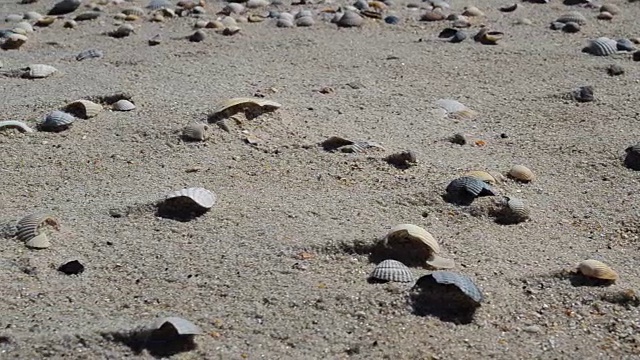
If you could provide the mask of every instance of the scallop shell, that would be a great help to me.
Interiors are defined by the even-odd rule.
[[[576,11],[572,11],[565,14],[564,14],[554,21],[558,22],[563,23],[573,22],[581,25],[585,25],[587,23],[587,19],[585,17],[582,13]]]
[[[59,223],[51,214],[44,212],[46,213],[36,213],[28,215],[19,220],[17,224],[17,239],[24,241],[29,241],[40,234],[44,233],[43,229],[47,226],[50,226],[59,231]]]
[[[435,271],[432,273],[424,276],[417,281],[422,285],[426,282],[427,278],[431,278],[436,283],[442,285],[452,285],[460,291],[471,300],[479,305],[484,299],[482,293],[475,283],[470,277],[457,273],[449,271]]]
[[[5,121],[0,121],[0,130],[1,130],[6,127],[9,128],[16,128],[23,132],[25,132],[29,133],[34,132],[31,128],[24,123],[19,121],[9,120]]]
[[[465,173],[463,176],[476,178],[482,181],[491,185],[496,185],[498,182],[496,178],[491,174],[489,172],[478,170],[473,170]]]
[[[454,267],[454,261],[450,259],[444,258],[438,255],[441,250],[439,244],[429,232],[419,226],[411,224],[400,224],[393,227],[382,240],[382,245],[387,248],[392,248],[400,246],[404,249],[406,245],[411,253],[405,255],[415,256],[428,265],[435,268],[450,268]]]
[[[301,27],[309,27],[314,25],[316,23],[315,22],[311,16],[304,16],[295,20],[295,22],[296,26]]]
[[[57,110],[55,110],[50,113],[46,115],[43,122],[38,125],[43,130],[53,130],[51,131],[63,130],[69,127],[75,120],[74,116],[65,112]]]
[[[535,180],[535,176],[533,172],[528,168],[526,166],[520,165],[514,165],[510,170],[508,174],[510,177],[516,180],[524,182],[529,182]]]
[[[212,114],[213,117],[226,116],[230,116],[241,111],[248,109],[253,109],[260,108],[261,110],[268,111],[277,109],[281,107],[281,104],[273,101],[257,98],[233,98],[231,99],[225,100],[216,106],[216,110]]]
[[[50,247],[51,245],[50,241],[46,233],[43,232],[25,242],[25,245],[30,248],[37,249],[45,249]]]
[[[465,7],[463,12],[462,13],[463,16],[478,17],[484,16],[485,14],[475,6],[467,6],[469,7]]]
[[[81,99],[72,102],[66,105],[63,110],[76,116],[80,118],[87,119],[95,116],[104,109],[103,108],[102,105],[96,103],[88,100]]]
[[[29,66],[29,70],[26,76],[33,79],[41,78],[45,78],[50,76],[58,71],[55,67],[49,65],[41,64],[33,64]]]
[[[82,61],[87,59],[96,58],[100,58],[104,56],[104,54],[102,50],[96,49],[88,49],[81,52],[76,56],[76,60],[78,61]]]
[[[125,99],[121,99],[116,102],[112,105],[113,110],[118,111],[130,111],[135,109],[136,108],[134,104],[130,101]]]
[[[176,198],[184,198],[188,199],[200,207],[206,209],[212,208],[216,201],[216,195],[212,192],[206,189],[202,188],[188,188],[180,190],[171,193],[167,195],[165,201]]]
[[[456,119],[470,119],[477,116],[477,112],[473,111],[463,104],[455,100],[451,99],[440,99],[436,101],[436,105],[443,109],[448,117]]]
[[[208,131],[210,127],[206,124],[202,123],[191,124],[186,126],[183,130],[182,134],[184,138],[192,140],[196,140],[203,141],[207,139],[210,135]]]
[[[464,176],[451,181],[448,185],[446,189],[447,196],[449,201],[455,204],[462,205],[470,205],[476,197],[493,196],[495,195],[494,190],[486,183],[475,177]]]
[[[405,283],[407,282],[411,282],[414,280],[414,276],[409,268],[401,262],[396,260],[389,259],[381,262],[374,269],[369,276],[369,278],[382,281],[401,282]]]
[[[337,22],[338,27],[357,27],[361,26],[364,22],[364,20],[359,14],[354,11],[346,10],[348,11],[345,11]]]
[[[70,13],[76,10],[80,6],[81,2],[80,0],[63,0],[56,3],[50,11],[49,9],[48,15],[62,15]]]
[[[624,161],[624,165],[628,168],[633,170],[640,171],[640,143],[633,146],[629,146],[629,147],[625,149],[626,155]]]
[[[198,326],[187,320],[179,317],[167,317],[156,320],[151,326],[151,330],[159,330],[165,327],[169,327],[175,331],[179,335],[199,335],[204,333]]]
[[[611,268],[607,265],[600,261],[591,259],[581,261],[578,266],[578,271],[583,275],[589,277],[604,280],[609,280],[614,281],[619,278],[618,274]]]
[[[588,45],[584,50],[584,51],[596,56],[606,56],[617,53],[617,43],[615,40],[605,37],[600,37],[594,40],[589,40]]]
[[[130,7],[122,10],[121,13],[125,15],[132,15],[139,16],[141,17],[145,15],[145,10],[139,7]]]

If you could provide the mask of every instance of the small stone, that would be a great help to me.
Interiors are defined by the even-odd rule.
[[[464,145],[467,144],[467,140],[465,135],[460,133],[457,133],[455,134],[448,140],[452,143],[460,145]]]
[[[576,33],[580,31],[581,29],[580,25],[578,23],[572,22],[568,22],[562,27],[562,31],[568,33]]]
[[[538,333],[542,332],[542,330],[539,326],[535,325],[530,325],[532,326],[527,326],[521,329],[525,332],[532,333]]]
[[[82,273],[84,270],[84,265],[83,265],[79,262],[80,261],[74,260],[61,265],[57,270],[67,275],[76,275]]]
[[[607,73],[611,76],[616,76],[624,74],[624,72],[625,72],[623,67],[617,64],[611,64],[607,69]]]
[[[640,50],[635,52],[634,52],[632,56],[633,61],[640,61]]]
[[[594,101],[593,87],[591,86],[583,86],[573,91],[572,95],[574,99],[575,100],[579,102],[589,102]]]

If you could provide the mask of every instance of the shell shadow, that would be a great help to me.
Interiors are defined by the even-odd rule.
[[[598,279],[587,277],[578,272],[564,271],[560,271],[552,274],[552,276],[562,280],[568,280],[573,287],[606,287],[611,285],[615,282],[611,280]]]
[[[178,335],[174,330],[169,327],[163,327],[156,330],[142,329],[120,332],[108,332],[99,334],[105,339],[111,342],[123,344],[131,349],[136,355],[140,355],[146,349],[152,357],[157,358],[166,358],[184,352],[192,351],[197,348],[193,335]]]
[[[210,209],[203,208],[187,201],[184,201],[180,198],[171,198],[156,204],[156,211],[154,215],[167,219],[183,222],[189,222],[205,214]]]
[[[446,193],[442,195],[442,199],[446,202],[454,205],[467,206],[471,205],[475,199],[477,197],[473,195],[468,193],[463,194],[459,194],[453,195],[449,193]]]
[[[449,284],[439,284],[429,276],[424,276],[419,279],[411,290],[408,297],[414,315],[421,316],[433,316],[443,321],[462,325],[469,324],[473,321],[474,316],[479,304],[474,302],[461,292],[455,285]]]

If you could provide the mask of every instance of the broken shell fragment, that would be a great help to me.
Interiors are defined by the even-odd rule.
[[[473,170],[465,173],[463,176],[476,178],[482,181],[491,185],[496,185],[499,181],[491,174],[489,172],[477,170]]]
[[[202,330],[198,326],[187,320],[179,317],[167,317],[156,320],[151,326],[151,330],[161,330],[167,328],[171,329],[173,331],[178,335],[199,335],[203,334]]]
[[[76,60],[78,61],[82,61],[88,59],[96,58],[100,58],[104,56],[104,54],[102,50],[96,49],[88,49],[83,51],[82,51],[76,56]]]
[[[130,111],[135,109],[136,107],[131,101],[124,99],[122,99],[117,101],[112,105],[112,109],[116,111]]]
[[[193,187],[175,191],[167,195],[164,200],[157,204],[157,215],[161,217],[183,221],[188,221],[202,215],[211,209],[217,200],[216,195],[212,192],[203,188]]]
[[[216,106],[216,110],[209,116],[211,120],[216,121],[233,115],[239,112],[245,112],[246,118],[251,118],[256,117],[262,113],[275,110],[281,107],[281,104],[273,101],[257,98],[233,98],[231,99],[225,100]]]
[[[66,105],[62,110],[71,114],[79,118],[88,119],[95,116],[104,109],[103,108],[102,105],[96,103],[88,100],[77,100]]]
[[[46,232],[45,227],[49,226],[56,230],[60,230],[58,221],[50,214],[46,212],[39,213],[41,212],[28,215],[19,220],[17,224],[17,239],[24,241],[28,241],[41,234]]]
[[[508,174],[509,176],[510,177],[516,180],[523,182],[530,182],[534,180],[535,179],[535,175],[534,174],[530,169],[525,166],[521,165],[514,165],[510,170]]]
[[[455,100],[451,99],[440,99],[436,101],[436,105],[443,109],[445,113],[449,118],[456,119],[470,119],[477,116],[477,112],[473,111],[463,104]]]
[[[369,276],[369,279],[372,280],[386,282],[401,282],[405,283],[414,281],[414,277],[410,269],[405,265],[401,262],[396,260],[389,259],[381,262],[374,269]]]
[[[25,245],[30,248],[37,249],[45,249],[50,247],[51,245],[50,241],[46,233],[43,232],[25,242]]]
[[[578,271],[584,276],[596,279],[613,281],[618,280],[619,276],[614,270],[607,265],[600,261],[592,259],[588,259],[581,262],[578,266]]]
[[[427,266],[435,268],[453,268],[455,265],[453,260],[438,256],[441,250],[439,244],[431,234],[424,229],[416,225],[410,224],[400,224],[392,228],[382,240],[381,244],[386,252],[388,257],[400,261],[405,264],[412,266],[419,266],[423,267]]]
[[[193,140],[202,141],[206,140],[209,136],[209,125],[202,123],[191,124],[186,126],[183,130],[182,134],[184,139],[189,140]]]

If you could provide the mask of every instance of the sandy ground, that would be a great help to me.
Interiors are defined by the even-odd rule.
[[[38,63],[54,65],[61,72],[43,80],[0,77],[0,120],[21,120],[32,126],[47,113],[77,99],[127,92],[138,108],[130,112],[102,111],[95,119],[77,120],[67,131],[22,133],[12,129],[0,131],[0,219],[6,224],[38,210],[49,210],[62,224],[49,249],[34,251],[15,238],[3,239],[0,248],[0,359],[64,358],[86,359],[164,356],[132,345],[128,332],[164,316],[183,316],[201,327],[205,334],[195,338],[197,349],[173,355],[179,359],[366,359],[631,359],[640,356],[640,307],[632,292],[640,289],[639,221],[640,207],[639,174],[622,166],[623,149],[639,141],[640,69],[629,53],[599,58],[580,52],[590,38],[640,36],[639,3],[611,0],[624,10],[611,21],[596,21],[597,9],[564,6],[557,0],[547,4],[520,3],[516,12],[502,13],[497,9],[509,2],[493,0],[475,3],[487,16],[473,20],[472,36],[483,23],[506,34],[497,46],[482,45],[470,39],[456,45],[436,38],[449,21],[425,23],[416,20],[424,10],[409,10],[407,1],[395,1],[388,11],[403,18],[397,27],[370,18],[358,29],[342,29],[317,17],[312,28],[277,28],[274,20],[240,24],[241,33],[226,37],[209,28],[203,43],[174,39],[192,34],[195,17],[185,17],[158,23],[135,21],[136,33],[120,40],[102,34],[113,29],[118,5],[105,6],[106,15],[65,30],[61,21],[37,30],[21,49],[0,52],[5,71]],[[486,298],[470,324],[458,324],[412,313],[407,294],[411,284],[370,284],[365,280],[374,266],[357,245],[375,242],[399,222],[421,225],[435,236],[457,271],[474,279]],[[491,199],[483,198],[469,208],[447,204],[441,197],[448,183],[471,168],[506,173],[513,164],[525,164],[537,174],[536,181],[525,185],[509,180],[495,187],[500,195],[517,195],[531,206],[531,221],[503,226],[474,209]],[[209,140],[190,144],[180,139],[181,128],[190,123],[204,121],[220,100],[260,93],[283,107],[242,124],[265,141],[256,147],[244,142],[238,124],[226,132],[214,125]],[[186,223],[162,218],[147,210],[116,218],[115,212],[156,201],[173,190],[200,185],[217,193],[218,201],[208,214]],[[605,261],[621,275],[612,286],[580,286],[562,273],[588,257]],[[331,136],[382,143],[384,151],[353,154],[325,152],[316,144]],[[474,120],[456,120],[435,115],[435,100],[455,98],[480,114]],[[549,30],[549,22],[571,9],[583,13],[589,21],[578,34]],[[0,14],[48,11],[53,0],[21,5],[15,0],[2,0]],[[401,150],[414,150],[419,165],[403,170],[392,167],[382,158]],[[579,104],[563,96],[581,85],[593,85],[596,101]],[[446,139],[458,132],[486,141],[486,146],[452,144]],[[68,276],[55,269],[71,259],[85,264],[84,274]],[[337,8],[338,4],[290,5],[287,0],[278,10]],[[78,52],[92,48],[104,50],[104,58],[75,61]],[[210,1],[204,18],[213,19],[224,4]],[[626,70],[622,76],[608,76],[605,68],[617,63]],[[453,0],[450,12],[459,13],[472,2]],[[160,32],[165,40],[156,47],[147,46],[147,39]],[[518,18],[529,18],[533,25],[514,25]],[[413,268],[416,277],[430,271]],[[324,86],[335,91],[319,93]]]

